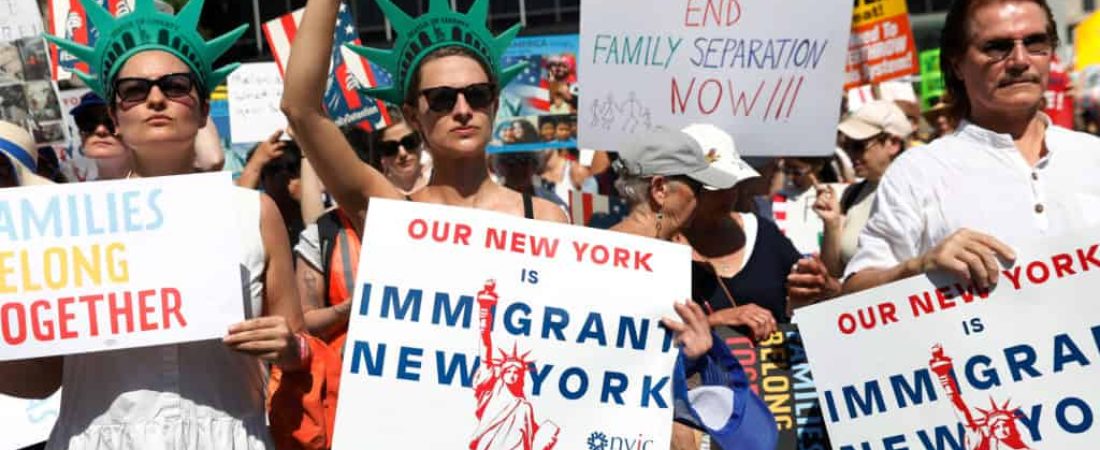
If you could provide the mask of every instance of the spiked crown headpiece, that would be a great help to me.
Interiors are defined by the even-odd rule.
[[[448,0],[430,0],[428,12],[415,19],[411,17],[389,0],[377,0],[379,7],[392,24],[397,35],[393,48],[388,50],[352,45],[348,45],[349,49],[363,56],[389,73],[393,81],[391,86],[364,89],[366,95],[395,104],[402,104],[409,89],[412,75],[425,56],[438,49],[453,46],[462,47],[473,52],[489,67],[501,87],[505,86],[523,70],[525,64],[519,64],[506,68],[501,67],[501,57],[522,27],[518,23],[496,37],[486,27],[489,5],[487,0],[475,0],[466,14],[451,10]]]
[[[116,19],[95,0],[81,0],[89,20],[100,33],[94,48],[46,34],[45,38],[89,65],[91,73],[74,72],[92,90],[110,102],[114,95],[112,83],[122,66],[129,58],[142,51],[160,50],[173,54],[187,64],[206,93],[224,81],[229,74],[238,67],[238,62],[214,70],[213,64],[248,28],[247,23],[207,43],[197,31],[204,0],[190,0],[176,16],[158,10],[153,0],[136,0],[135,10]]]

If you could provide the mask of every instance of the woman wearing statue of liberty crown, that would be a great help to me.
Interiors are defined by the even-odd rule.
[[[341,0],[309,0],[295,38],[286,70],[282,106],[298,142],[330,193],[347,213],[363,221],[372,197],[408,200],[489,210],[528,218],[560,222],[568,221],[561,209],[548,201],[523,195],[499,185],[489,177],[485,150],[491,138],[500,90],[523,70],[523,65],[501,67],[501,56],[519,31],[519,24],[496,37],[487,28],[489,0],[476,0],[465,14],[451,10],[449,0],[430,0],[428,13],[414,19],[389,0],[376,0],[397,33],[393,49],[384,50],[354,46],[349,47],[389,73],[393,85],[366,89],[365,94],[401,107],[405,120],[422,138],[435,166],[430,184],[408,197],[401,193],[381,173],[361,161],[322,106],[337,15],[341,6]],[[470,445],[471,449],[515,449],[530,450],[546,440],[552,444],[553,431],[540,432],[529,412],[531,404],[522,397],[524,370],[505,357],[492,373],[485,372],[477,394],[479,426]],[[714,343],[703,312],[691,301],[689,306],[677,305],[683,324],[668,321],[685,356],[692,359],[705,355]],[[516,414],[508,413],[511,425],[484,419],[494,406],[514,407]],[[525,435],[521,438],[508,437],[510,428]],[[492,357],[490,347],[485,356]]]
[[[26,397],[43,397],[62,387],[61,411],[46,448],[82,450],[145,449],[254,450],[274,448],[265,418],[265,363],[273,363],[290,372],[308,366],[308,357],[303,357],[302,322],[285,227],[273,201],[252,191],[232,188],[242,250],[239,255],[247,321],[231,326],[225,339],[109,351],[0,364],[0,392]],[[88,64],[89,73],[74,72],[87,86],[106,100],[119,137],[134,159],[130,177],[155,177],[193,173],[196,136],[208,120],[210,89],[224,81],[237,64],[215,69],[212,64],[247,30],[247,25],[207,42],[196,31],[204,0],[192,0],[176,15],[159,11],[153,0],[136,0],[134,10],[116,19],[95,0],[82,0],[90,22],[100,31],[94,48],[51,36],[45,37],[75,58]]]

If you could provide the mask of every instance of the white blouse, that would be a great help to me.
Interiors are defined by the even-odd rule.
[[[195,450],[273,449],[265,415],[266,371],[259,359],[230,350],[219,339],[199,342],[65,356],[61,412],[47,446],[51,450],[154,450],[158,449]],[[235,188],[235,200],[243,252],[241,265],[242,287],[246,292],[245,315],[249,318],[261,316],[263,309],[263,276],[265,265],[265,252],[260,231],[260,203],[257,191]]]

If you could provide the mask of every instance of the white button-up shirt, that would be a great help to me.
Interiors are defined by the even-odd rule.
[[[1050,125],[1049,117],[1041,116],[1048,123],[1044,139],[1048,153],[1032,168],[1023,158],[1010,135],[995,133],[964,121],[954,134],[906,152],[891,164],[879,186],[871,217],[859,238],[859,250],[846,268],[846,276],[871,268],[888,268],[925,253],[956,231],[965,228],[991,235],[1012,247],[1045,236],[1052,236],[1100,223],[1100,138]]]

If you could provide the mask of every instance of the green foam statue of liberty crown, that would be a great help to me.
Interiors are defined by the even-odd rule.
[[[507,68],[501,67],[503,54],[523,26],[517,24],[495,37],[487,27],[489,0],[476,0],[465,15],[451,9],[448,0],[430,0],[428,12],[415,19],[411,17],[389,0],[377,0],[378,5],[393,27],[397,35],[393,48],[388,50],[352,45],[346,46],[388,72],[393,82],[392,86],[376,87],[363,90],[366,95],[394,104],[403,104],[413,73],[425,56],[440,48],[455,46],[466,48],[479,56],[495,75],[500,87],[505,86],[521,72],[525,65],[521,63]]]
[[[45,38],[89,65],[91,73],[74,72],[92,90],[109,101],[114,96],[112,82],[125,61],[141,51],[160,50],[173,54],[187,64],[206,93],[224,81],[230,73],[238,67],[240,63],[233,63],[217,69],[212,68],[215,60],[227,51],[231,46],[247,29],[249,25],[243,25],[207,43],[197,31],[204,0],[190,0],[176,16],[158,11],[153,0],[136,0],[135,10],[116,19],[95,0],[81,0],[89,21],[97,29],[99,34],[94,48],[46,34]]]

